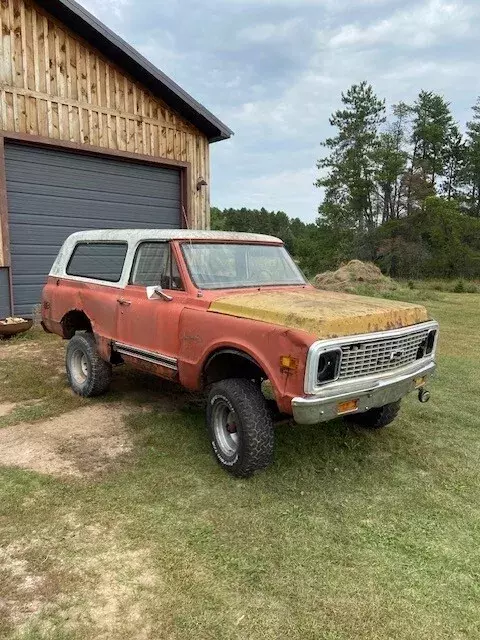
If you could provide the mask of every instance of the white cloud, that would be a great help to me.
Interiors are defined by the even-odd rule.
[[[382,78],[389,81],[410,81],[418,79],[435,77],[437,80],[441,77],[451,81],[452,80],[458,81],[465,78],[475,81],[480,76],[480,61],[443,62],[427,61],[420,61],[416,60],[411,62],[405,62],[405,64],[394,69],[386,73],[382,74]]]
[[[478,9],[464,3],[445,0],[430,0],[422,4],[417,4],[414,8],[408,7],[394,13],[389,17],[365,26],[360,24],[348,24],[341,27],[330,39],[329,46],[334,48],[341,47],[351,47],[372,46],[382,44],[399,44],[409,48],[417,48],[428,47],[445,38],[449,40],[463,36],[470,32],[477,34],[477,30],[473,28],[472,20],[478,13]]]
[[[176,44],[175,39],[172,34],[162,29],[150,31],[148,37],[137,48],[141,54],[167,74],[176,75],[178,69],[185,61],[185,56],[183,51]]]
[[[102,18],[112,14],[118,19],[122,18],[124,8],[128,6],[131,0],[81,0],[81,4],[89,11],[98,17]]]
[[[268,23],[263,23],[255,24],[240,30],[237,35],[239,39],[244,41],[258,44],[270,41],[279,41],[289,38],[296,33],[303,21],[299,16],[282,22]]]
[[[313,185],[316,175],[314,165],[294,170],[284,170],[274,173],[269,173],[252,178],[235,182],[235,189],[226,194],[218,204],[222,207],[232,206],[258,208],[262,206],[269,210],[281,210],[292,215],[310,221],[314,220],[317,212],[320,196],[319,192]]]
[[[398,0],[227,0],[230,4],[250,6],[254,5],[257,7],[271,7],[275,8],[288,7],[300,8],[309,6],[314,7],[332,9],[336,11],[349,11],[352,7],[367,6],[379,6],[386,5],[398,2]]]

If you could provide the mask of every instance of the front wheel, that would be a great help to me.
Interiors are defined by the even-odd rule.
[[[401,404],[401,400],[378,408],[371,409],[363,413],[348,415],[344,417],[345,421],[365,429],[373,430],[377,430],[385,427],[395,420],[399,412]]]
[[[208,394],[207,411],[207,425],[212,448],[219,463],[228,472],[238,477],[250,477],[255,471],[268,467],[273,460],[274,438],[274,430],[272,416],[266,401],[258,385],[246,379],[226,379],[212,385]]]

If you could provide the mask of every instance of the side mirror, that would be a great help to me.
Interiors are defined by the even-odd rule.
[[[146,289],[147,297],[149,300],[156,299],[161,299],[168,302],[173,300],[173,297],[165,293],[160,286],[148,286]]]

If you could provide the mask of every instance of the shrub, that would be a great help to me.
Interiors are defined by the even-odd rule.
[[[456,204],[437,197],[430,197],[425,200],[424,209],[399,220],[393,220],[381,226],[376,232],[376,261],[385,273],[396,278],[414,279],[435,277],[446,278],[480,278],[480,220],[460,213]]]

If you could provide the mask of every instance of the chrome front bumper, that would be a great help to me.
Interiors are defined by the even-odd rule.
[[[333,383],[314,396],[297,397],[292,400],[292,409],[294,420],[300,424],[314,424],[331,420],[339,416],[338,405],[349,400],[358,399],[358,408],[354,413],[361,413],[399,400],[417,387],[419,378],[428,379],[435,371],[436,365],[433,359],[417,362],[394,372],[390,372],[379,376]]]

